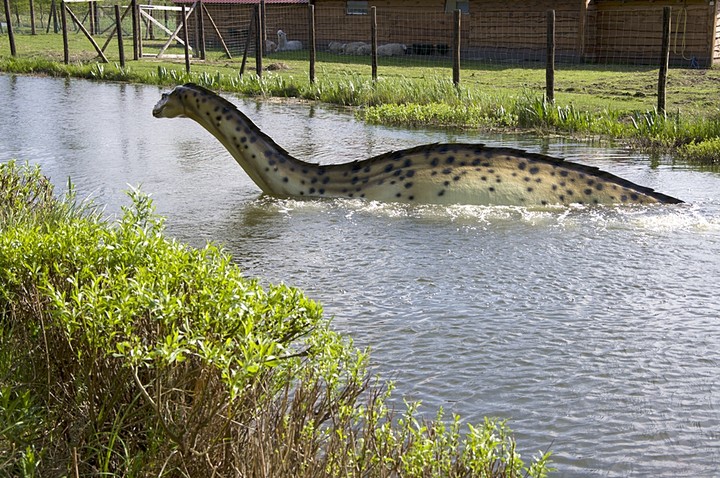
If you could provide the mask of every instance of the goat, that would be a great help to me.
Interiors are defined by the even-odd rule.
[[[287,36],[282,30],[278,30],[277,34],[278,38],[278,44],[277,51],[292,51],[299,50],[303,49],[301,41],[296,40],[287,41]]]

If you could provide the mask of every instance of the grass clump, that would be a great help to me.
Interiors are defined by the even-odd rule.
[[[689,143],[679,148],[678,153],[679,159],[698,164],[715,166],[720,164],[720,137],[716,137],[707,140]]]
[[[413,404],[399,419],[386,404],[391,389],[367,374],[368,355],[332,331],[319,306],[296,289],[283,285],[261,287],[257,281],[243,277],[228,255],[212,244],[197,250],[166,238],[149,196],[131,190],[130,203],[116,221],[105,218],[95,206],[76,202],[71,187],[65,197],[55,198],[51,184],[36,168],[12,162],[0,165],[0,476],[257,477],[524,476],[542,477],[548,473],[549,453],[542,453],[526,467],[515,450],[515,443],[505,422],[490,420],[461,434],[459,416],[446,425],[441,412],[435,420],[422,420]]]

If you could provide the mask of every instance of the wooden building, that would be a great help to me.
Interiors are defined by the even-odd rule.
[[[671,49],[671,63],[679,66],[704,67],[720,63],[720,29],[718,0],[381,0],[265,0],[265,35],[268,40],[276,40],[276,31],[282,28],[291,40],[299,40],[306,46],[309,37],[308,24],[308,2],[315,5],[316,40],[318,50],[326,49],[330,43],[370,42],[370,7],[376,7],[378,43],[401,43],[407,45],[409,54],[449,56],[453,29],[453,10],[461,9],[461,53],[464,58],[496,61],[545,61],[547,12],[554,9],[556,21],[556,53],[559,61],[581,61],[607,63],[654,64],[658,62],[661,40],[663,7],[672,6]],[[222,36],[228,35],[230,44],[247,34],[252,12],[260,0],[202,0]],[[215,34],[206,23],[206,36],[211,42]],[[195,0],[173,0],[177,3],[191,3]]]
[[[707,67],[720,62],[720,30],[718,1],[709,0],[591,0],[587,8],[585,49],[583,55],[584,60],[604,63],[611,62],[616,58],[624,59],[623,63],[634,64],[657,64],[661,46],[663,7],[667,6],[671,7],[671,37],[670,62],[675,65],[690,67]]]

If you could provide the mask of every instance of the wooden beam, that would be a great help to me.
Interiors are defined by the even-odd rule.
[[[202,7],[215,32],[218,37],[225,52],[229,60],[233,58],[217,26],[209,12],[204,4],[202,4]]]

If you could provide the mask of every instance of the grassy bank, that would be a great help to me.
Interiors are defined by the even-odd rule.
[[[296,53],[276,53],[265,59],[265,64],[281,64],[287,68],[265,72],[260,79],[252,72],[239,77],[240,59],[227,60],[219,52],[209,52],[207,61],[193,63],[191,75],[186,74],[182,62],[129,61],[127,67],[97,63],[94,52],[89,53],[87,40],[77,34],[70,37],[71,65],[63,65],[59,36],[51,35],[19,36],[17,59],[0,52],[0,71],[167,85],[193,81],[209,88],[245,95],[299,98],[355,107],[360,118],[371,123],[410,126],[460,127],[493,130],[521,130],[621,139],[635,146],[673,152],[690,144],[696,145],[720,136],[720,106],[717,99],[718,70],[670,70],[666,116],[656,112],[657,70],[643,67],[613,67],[593,65],[561,65],[556,74],[556,103],[544,102],[544,69],[542,65],[525,66],[464,62],[461,85],[457,88],[451,83],[451,69],[411,59],[382,59],[379,82],[372,82],[367,58],[318,55],[317,82],[311,84],[307,78],[308,62]],[[720,162],[714,142],[703,145],[703,155],[695,155],[692,147],[684,151],[683,159],[714,163]],[[117,58],[112,42],[107,53],[110,58]],[[254,71],[251,57],[248,71]]]
[[[150,198],[134,190],[120,220],[108,221],[94,206],[77,202],[72,195],[56,199],[51,185],[36,168],[9,163],[0,165],[0,476],[205,477],[347,477],[432,476],[541,477],[547,475],[549,454],[541,454],[526,466],[518,454],[506,423],[492,420],[461,430],[460,418],[421,420],[416,404],[397,414],[385,404],[391,392],[367,372],[368,355],[332,331],[319,306],[291,286],[262,287],[254,280],[245,278],[222,250],[212,246],[196,250],[164,237],[162,219],[154,215]]]

